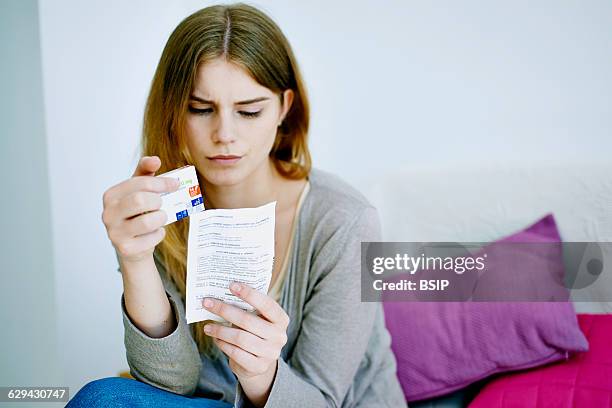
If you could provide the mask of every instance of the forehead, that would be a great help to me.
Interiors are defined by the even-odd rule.
[[[240,66],[224,59],[216,59],[202,64],[198,67],[195,81],[193,94],[199,97],[209,100],[229,100],[229,101],[246,99],[259,96],[269,96],[273,94],[269,89],[257,83],[250,73]]]

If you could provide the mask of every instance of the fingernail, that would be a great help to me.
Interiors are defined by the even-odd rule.
[[[212,330],[209,324],[208,324],[204,326],[204,332],[209,333],[212,331]]]
[[[210,299],[205,299],[204,302],[204,306],[208,308],[212,307],[213,305],[213,301]]]
[[[178,178],[171,178],[167,180],[167,184],[169,188],[174,189],[178,188],[180,184],[180,182]]]
[[[236,292],[240,292],[241,288],[241,285],[235,282],[233,282],[230,286],[232,290]]]

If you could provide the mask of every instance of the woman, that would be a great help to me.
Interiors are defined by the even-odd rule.
[[[115,378],[96,380],[86,385],[68,405],[155,404],[207,407],[281,407],[294,406],[317,407],[400,407],[406,404],[395,373],[396,367],[380,303],[360,302],[360,242],[380,240],[378,214],[362,195],[331,174],[312,168],[307,142],[309,107],[302,79],[288,41],[274,22],[261,11],[243,4],[205,8],[183,20],[171,35],[160,59],[146,106],[143,131],[143,156],[133,177],[106,190],[102,218],[117,253],[124,286],[122,305],[127,356],[132,375],[139,381]],[[164,227],[166,216],[160,209],[160,193],[178,188],[170,180],[152,176],[190,163],[196,167],[207,209],[256,207],[276,200],[275,261],[269,291],[266,295],[244,285],[232,292],[257,308],[256,315],[217,300],[203,305],[232,323],[231,327],[205,321],[187,326],[184,314],[187,222],[183,220]]]

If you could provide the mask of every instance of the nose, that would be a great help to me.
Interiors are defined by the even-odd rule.
[[[216,143],[220,143],[225,144],[232,143],[235,139],[235,135],[234,122],[231,113],[217,115],[216,127],[213,133],[213,141]]]

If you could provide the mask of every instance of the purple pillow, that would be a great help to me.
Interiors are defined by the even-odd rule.
[[[589,345],[578,325],[575,311],[571,302],[427,302],[409,301],[403,302],[383,301],[386,324],[392,338],[391,346],[397,361],[397,373],[407,401],[414,401],[443,395],[462,388],[485,377],[497,373],[534,367],[569,357],[569,352],[586,351]],[[560,236],[552,214],[548,215],[522,231],[495,242],[560,242]],[[556,260],[562,272],[563,259],[560,252]]]

